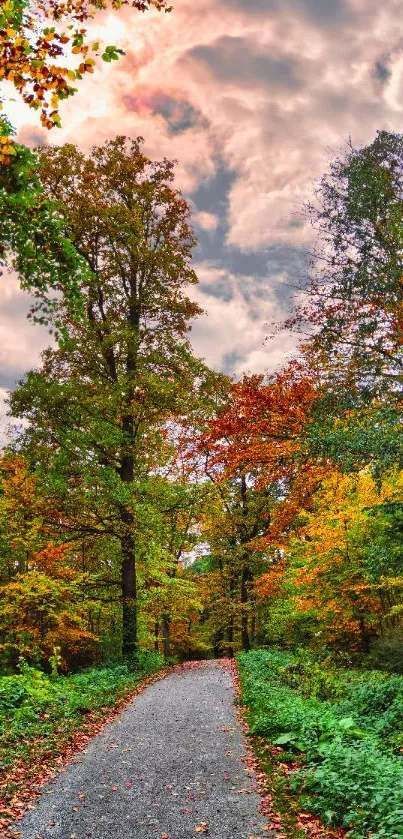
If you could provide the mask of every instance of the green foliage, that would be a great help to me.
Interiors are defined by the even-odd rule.
[[[79,710],[84,708],[88,710],[95,709],[102,704],[106,704],[126,686],[128,682],[136,682],[138,678],[126,665],[87,670],[70,676],[61,676],[56,679],[22,661],[20,665],[20,673],[10,676],[0,677],[0,720],[2,727],[10,732],[17,727],[37,721],[38,714],[45,709],[48,715],[47,719],[59,718],[62,706],[62,715],[74,714]],[[148,668],[146,672],[154,672],[161,665],[161,661],[155,661],[155,666]],[[145,673],[140,667],[138,672]]]
[[[27,692],[25,684],[18,675],[12,675],[14,676],[2,677],[0,684],[0,711],[7,711],[19,707],[27,696]]]
[[[167,663],[159,652],[154,650],[139,650],[137,653],[133,662],[133,668],[135,672],[139,672],[143,674],[151,674]]]
[[[301,796],[301,806],[319,815],[324,824],[345,826],[351,839],[395,839],[403,835],[402,824],[403,764],[400,755],[403,739],[403,677],[389,676],[378,671],[353,671],[337,670],[328,660],[323,664],[301,651],[297,656],[277,651],[255,651],[239,657],[243,701],[248,706],[252,733],[263,736],[284,749],[281,760],[297,760],[299,765],[292,773],[291,787]]]
[[[342,689],[338,679],[336,670],[330,659],[326,662],[316,660],[310,653],[303,649],[299,649],[291,661],[281,669],[279,670],[282,680],[291,687],[295,687],[302,696],[326,700],[336,700],[341,697]]]
[[[403,135],[380,130],[371,144],[358,149],[349,146],[344,156],[335,160],[321,180],[315,206],[310,207],[310,215],[319,233],[322,249],[318,248],[316,275],[312,283],[310,302],[310,319],[320,327],[312,341],[312,349],[320,351],[322,364],[331,378],[331,386],[344,395],[348,393],[366,406],[372,396],[387,393],[390,399],[384,404],[393,405],[393,397],[398,394],[402,359],[400,310],[402,298],[402,181]],[[328,258],[323,258],[324,248]]]
[[[298,648],[303,644],[312,643],[315,634],[318,630],[318,620],[317,611],[313,609],[300,613],[296,611],[295,602],[292,591],[282,592],[278,599],[270,603],[270,608],[263,611],[263,620],[265,639],[268,645],[283,645],[291,649]]]
[[[109,63],[114,60],[118,60],[120,55],[125,55],[124,51],[115,47],[115,46],[111,45],[106,47],[101,57],[105,62]]]
[[[304,794],[302,800],[303,806],[314,810],[326,824],[338,824],[348,828],[353,826],[348,835],[357,839],[365,839],[369,836],[373,839],[396,839],[403,836],[403,806],[403,769],[401,759],[388,757],[379,753],[378,749],[370,742],[358,743],[353,746],[337,742],[329,747],[322,763],[318,766],[312,766],[298,773],[298,786],[303,785]]]
[[[306,334],[306,321],[315,328],[306,348],[309,362],[316,372],[324,398],[315,404],[315,417],[308,430],[307,445],[313,457],[329,457],[347,471],[361,468],[363,464],[376,463],[379,469],[388,469],[397,462],[402,464],[401,414],[403,303],[402,264],[402,184],[403,134],[379,130],[372,143],[356,149],[349,143],[343,156],[334,160],[316,190],[316,201],[306,210],[318,234],[319,241],[304,302],[292,324],[298,323]]]

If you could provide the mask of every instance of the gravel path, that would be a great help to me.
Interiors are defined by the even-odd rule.
[[[17,828],[21,839],[144,839],[188,839],[204,834],[213,839],[275,839],[272,832],[261,832],[266,820],[258,812],[259,798],[241,758],[246,752],[245,738],[234,713],[232,679],[228,671],[217,662],[207,662],[195,668],[175,672],[149,687],[91,742],[85,753],[79,755],[67,769],[46,785],[34,808],[29,811]]]

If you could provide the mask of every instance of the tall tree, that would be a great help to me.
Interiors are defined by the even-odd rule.
[[[62,492],[71,518],[75,515],[80,529],[111,534],[120,543],[123,616],[123,653],[134,654],[137,646],[137,608],[136,541],[137,525],[147,513],[150,480],[168,464],[173,448],[167,436],[169,421],[184,414],[210,374],[191,354],[187,336],[190,321],[201,309],[186,296],[188,285],[197,282],[190,260],[195,239],[189,225],[189,208],[173,185],[173,164],[166,160],[155,164],[142,153],[140,143],[120,137],[94,149],[87,157],[72,145],[42,149],[40,177],[47,198],[58,201],[59,212],[64,220],[66,235],[89,268],[82,288],[87,322],[72,319],[62,299],[54,318],[64,326],[65,336],[58,348],[45,351],[41,370],[29,373],[10,399],[13,413],[29,421],[28,435],[36,449],[36,457],[53,464],[54,492]]]
[[[337,158],[319,184],[316,203],[306,208],[319,237],[306,299],[297,313],[296,323],[308,322],[313,328],[311,351],[317,351],[336,381],[341,378],[364,394],[377,395],[386,389],[392,392],[400,387],[403,368],[402,344],[403,266],[402,248],[403,240],[403,135],[381,131],[370,145],[357,149],[350,146],[343,158]]]
[[[403,373],[403,224],[403,135],[380,131],[370,145],[356,149],[349,145],[345,155],[335,160],[319,184],[315,203],[307,207],[307,213],[318,234],[318,243],[313,254],[311,274],[300,306],[286,325],[310,335],[303,345],[305,356],[324,392],[324,399],[319,404],[318,422],[313,426],[310,440],[314,453],[327,452],[350,469],[371,461],[391,465],[391,459],[403,462],[400,437]]]

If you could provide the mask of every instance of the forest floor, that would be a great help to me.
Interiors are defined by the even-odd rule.
[[[91,742],[85,752],[76,756],[66,770],[45,785],[42,794],[15,829],[15,835],[24,839],[128,839],[189,839],[199,834],[209,835],[209,839],[274,839],[276,833],[268,829],[267,820],[259,811],[260,799],[255,776],[248,755],[246,738],[234,706],[234,688],[231,671],[221,662],[210,661],[175,669],[164,678],[151,685]]]

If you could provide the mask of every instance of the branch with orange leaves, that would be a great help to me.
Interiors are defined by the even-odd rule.
[[[48,129],[60,125],[59,105],[61,101],[73,95],[77,91],[73,84],[86,74],[93,73],[97,55],[107,62],[118,59],[124,52],[113,46],[107,46],[101,54],[99,42],[87,43],[87,29],[81,25],[93,17],[96,11],[108,9],[118,10],[123,6],[130,6],[141,13],[154,8],[160,11],[171,12],[166,0],[61,0],[37,0],[31,3],[27,0],[0,0],[0,80],[10,81],[29,107],[40,111],[41,124]],[[8,133],[1,132],[0,161],[8,164],[17,151]],[[74,69],[65,66],[60,62],[69,54],[76,55],[79,61]]]

